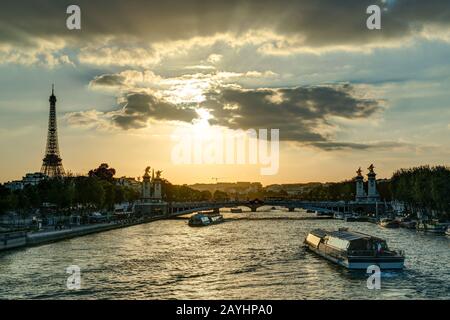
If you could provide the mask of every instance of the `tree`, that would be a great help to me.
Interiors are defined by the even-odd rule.
[[[107,181],[103,180],[100,183],[102,187],[104,192],[104,196],[103,200],[102,207],[107,209],[108,210],[113,210],[114,208],[114,204],[116,203],[115,194],[115,186],[111,183]]]
[[[2,214],[8,211],[13,209],[15,205],[15,203],[13,203],[13,197],[11,191],[3,185],[0,185],[0,214]]]
[[[408,209],[414,213],[420,211],[430,215],[432,211],[436,211],[438,217],[448,217],[450,206],[450,172],[449,168],[442,166],[433,167],[425,166],[422,166],[409,169],[401,169],[395,172],[391,179],[391,190],[393,199],[401,201],[406,204]]]
[[[111,182],[113,182],[113,178],[116,172],[117,171],[113,168],[109,168],[109,166],[107,163],[103,163],[96,169],[90,170],[88,174],[89,177],[96,177],[100,179],[101,180],[105,180]]]
[[[105,193],[103,188],[98,178],[94,177],[84,177],[80,176],[75,179],[75,186],[76,202],[82,205],[87,206],[93,206],[97,208],[101,208],[102,204],[104,203]]]
[[[217,190],[214,192],[213,199],[216,201],[227,201],[229,198],[227,193],[219,190]]]

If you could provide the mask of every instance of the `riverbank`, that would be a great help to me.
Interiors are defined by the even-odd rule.
[[[158,216],[125,222],[119,221],[78,226],[67,229],[59,230],[31,232],[18,232],[8,233],[0,235],[0,251],[8,250],[32,246],[36,246],[58,241],[66,240],[72,238],[79,237],[95,233],[99,233],[116,229],[123,228],[146,223],[167,218],[163,214],[162,216]]]

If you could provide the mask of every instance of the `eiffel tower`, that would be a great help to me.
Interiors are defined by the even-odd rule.
[[[50,177],[60,177],[64,175],[64,169],[62,165],[62,160],[60,156],[59,150],[57,130],[56,111],[56,102],[57,100],[54,94],[54,85],[52,85],[52,93],[49,99],[50,107],[48,129],[47,142],[45,155],[41,169],[41,173],[42,173]]]

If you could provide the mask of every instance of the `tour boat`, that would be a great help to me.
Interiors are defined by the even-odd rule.
[[[222,215],[218,213],[208,213],[200,212],[196,214],[195,214],[189,219],[188,224],[190,226],[206,226],[223,222],[224,220]]]
[[[230,211],[232,213],[242,213],[243,212],[241,208],[231,208]]]
[[[385,240],[370,235],[342,228],[337,231],[328,231],[321,229],[317,229],[309,232],[304,242],[308,249],[325,258],[337,264],[345,267],[349,269],[362,269],[366,270],[370,265],[376,265],[383,269],[402,269],[404,266],[404,254],[401,252],[397,252],[389,249]]]
[[[450,236],[450,226],[449,226],[446,231],[446,235],[449,236]]]
[[[399,225],[399,221],[387,218],[384,218],[380,220],[379,224],[381,227],[388,228],[399,228],[400,224]]]
[[[316,211],[314,210],[308,209],[307,208],[306,213],[316,213]]]

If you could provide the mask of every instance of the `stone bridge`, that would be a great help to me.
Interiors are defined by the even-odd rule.
[[[168,215],[174,216],[184,214],[195,212],[201,210],[214,210],[218,212],[221,208],[229,208],[242,206],[250,208],[252,212],[256,212],[258,208],[265,206],[276,207],[283,207],[292,212],[297,208],[299,209],[312,210],[323,213],[347,213],[356,212],[368,214],[373,213],[383,214],[386,210],[387,204],[380,202],[372,202],[338,201],[334,202],[328,201],[311,201],[289,200],[264,200],[254,199],[256,200],[244,201],[215,201],[193,202],[174,202],[168,204]]]

